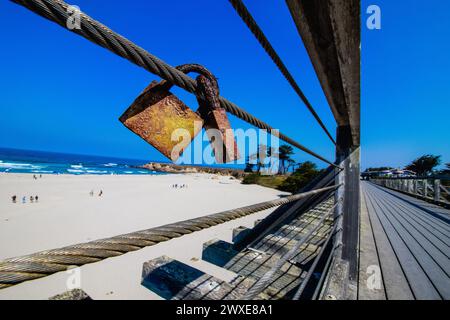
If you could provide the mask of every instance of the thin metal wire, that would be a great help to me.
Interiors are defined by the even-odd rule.
[[[340,198],[339,200],[319,221],[316,226],[312,229],[301,239],[284,255],[272,266],[270,270],[265,273],[243,296],[243,300],[252,300],[259,294],[266,289],[276,272],[281,269],[284,264],[288,261],[292,259],[298,252],[300,247],[321,227],[325,219],[333,212],[335,207],[341,202]]]
[[[269,41],[245,5],[241,0],[229,0],[235,10],[250,30],[266,52],[286,79],[318,123],[332,142],[336,145],[336,142],[305,95],[287,68]]]
[[[335,224],[329,234],[326,241],[323,244],[319,253],[315,258],[301,284],[297,290],[293,298],[293,300],[299,300],[302,294],[315,270],[317,265],[325,251],[331,239],[333,238],[337,225]]]

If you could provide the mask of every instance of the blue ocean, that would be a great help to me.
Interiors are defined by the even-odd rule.
[[[97,156],[57,153],[49,152],[0,148],[0,172],[40,174],[71,174],[76,175],[91,174],[100,175],[123,174],[137,175],[152,174],[163,174],[165,173],[143,169],[138,167],[150,161],[143,160],[116,158]]]

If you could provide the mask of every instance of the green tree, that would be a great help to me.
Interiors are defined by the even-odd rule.
[[[450,175],[450,163],[447,163],[445,164],[446,168],[442,170],[442,174],[449,175]]]
[[[246,160],[246,164],[245,167],[244,172],[253,172],[253,170],[255,166],[255,165],[251,160],[249,155]]]
[[[286,145],[281,145],[279,148],[279,156],[280,164],[279,173],[282,174],[286,172],[286,162],[290,160],[292,158],[290,157],[293,153],[294,154],[292,146]]]
[[[265,161],[266,159],[272,151],[270,147],[269,149],[266,145],[262,144],[260,145],[259,145],[256,153],[249,156],[249,163],[253,160],[255,164],[257,173],[260,173],[261,169],[261,168],[265,167]]]
[[[295,169],[295,167],[296,163],[295,160],[291,159],[288,159],[287,161],[288,163],[286,172],[287,171],[288,173],[291,168],[292,168],[294,173]]]
[[[295,172],[291,175],[280,185],[279,189],[283,191],[287,191],[293,193],[297,192],[320,174],[323,170],[318,170],[316,164],[309,161],[301,163]]]
[[[432,155],[428,154],[429,155],[424,155],[414,160],[408,165],[405,168],[405,169],[413,171],[419,176],[428,175],[432,172],[434,168],[438,166],[441,162],[441,156]]]

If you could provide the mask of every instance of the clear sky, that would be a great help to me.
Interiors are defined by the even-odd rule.
[[[8,1],[0,1],[0,31],[2,38],[0,87],[2,95],[0,102],[0,147],[6,147],[146,159],[158,161],[165,159],[158,152],[124,127],[117,119],[148,83],[157,77],[100,47]],[[441,154],[445,163],[450,161],[450,88],[449,73],[450,3],[441,0],[419,1],[363,1],[362,6],[362,167],[382,165],[400,166],[425,153]],[[226,0],[155,0],[109,1],[73,0],[83,11],[172,65],[194,62],[206,65],[219,79],[221,94],[253,114],[327,158],[334,159],[333,146],[280,73]],[[335,122],[303,45],[284,1],[270,0],[245,0],[246,4],[330,130],[334,131]],[[365,27],[366,9],[369,4],[379,4],[382,14],[382,30],[370,31]],[[194,110],[197,102],[192,95],[174,90]],[[241,120],[231,117],[232,127],[250,128]],[[299,151],[295,157],[297,161],[313,160]]]

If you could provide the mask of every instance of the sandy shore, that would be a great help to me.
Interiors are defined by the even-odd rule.
[[[45,175],[40,179],[34,180],[31,174],[4,174],[0,175],[0,259],[28,254],[39,251],[149,228],[277,198],[283,192],[254,185],[242,185],[239,181],[224,177],[200,174],[140,176],[132,175],[99,176]],[[161,244],[118,257],[82,267],[82,288],[95,299],[156,299],[160,298],[139,284],[143,262],[164,254],[185,262],[225,280],[233,276],[201,260],[202,243],[216,237],[231,242],[231,230],[239,225],[252,226],[254,221],[268,214],[271,210],[259,213]],[[28,282],[0,291],[0,299],[44,299],[67,290],[65,285],[68,275],[63,272],[41,279]],[[39,203],[29,203],[30,195],[39,195]],[[170,187],[174,184],[186,184],[189,188],[177,189]],[[10,197],[15,194],[19,197],[17,203],[13,204]],[[26,204],[21,203],[22,196],[26,196]],[[96,194],[92,197],[88,194],[92,189]],[[102,197],[97,196],[100,190],[104,190]]]

